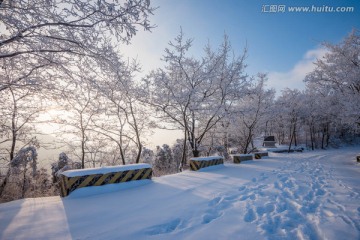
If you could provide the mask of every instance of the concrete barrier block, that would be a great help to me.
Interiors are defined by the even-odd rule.
[[[84,187],[95,186],[100,186],[108,184],[127,182],[131,181],[147,179],[151,179],[152,175],[152,170],[151,165],[147,164],[131,164],[127,165],[116,166],[108,167],[94,168],[71,170],[61,173],[60,178],[61,197],[65,197],[69,195],[69,194],[77,189]]]
[[[208,157],[201,157],[191,158],[190,161],[190,169],[193,171],[197,171],[202,168],[208,167],[216,165],[219,165],[224,163],[224,161],[223,157],[219,156],[210,156]]]
[[[235,154],[237,155],[233,155],[233,162],[237,164],[239,164],[243,161],[253,160],[254,155],[252,154]]]
[[[260,151],[262,152],[257,152],[253,153],[256,154],[260,156],[261,158],[264,157],[268,157],[269,156],[268,152],[264,151]]]

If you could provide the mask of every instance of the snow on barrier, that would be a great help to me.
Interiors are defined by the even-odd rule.
[[[253,160],[253,154],[237,154],[233,155],[233,162],[237,164],[240,164],[242,161]]]
[[[119,183],[132,181],[136,180],[151,179],[152,175],[152,170],[151,165],[147,164],[129,164],[131,165],[126,165],[106,167],[96,168],[82,169],[72,170],[66,171],[61,173],[60,177],[61,181],[60,180],[61,196],[66,197],[72,192],[79,188],[93,186],[101,186],[107,184]]]
[[[201,157],[191,158],[190,161],[190,169],[193,171],[198,171],[199,169],[211,166],[223,164],[224,162],[224,161],[223,157],[219,156],[212,156],[208,157]]]

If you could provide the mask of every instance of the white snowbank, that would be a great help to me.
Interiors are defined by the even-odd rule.
[[[173,240],[192,239],[240,239],[244,240],[263,239],[275,240],[280,239],[308,239],[317,240],[360,239],[360,164],[356,162],[355,157],[360,148],[354,147],[337,150],[284,154],[271,153],[271,158],[237,164],[226,164],[221,167],[213,167],[205,168],[200,171],[185,171],[181,173],[142,181],[117,184],[113,184],[124,188],[116,191],[111,186],[82,188],[75,191],[67,198],[56,197],[21,200],[0,204],[0,239],[25,239],[29,240],[56,239],[169,239]],[[103,193],[95,192],[100,189],[104,189]]]
[[[83,176],[97,174],[103,174],[115,172],[121,172],[125,171],[132,170],[147,168],[151,168],[151,164],[145,164],[141,163],[143,164],[136,164],[122,165],[105,167],[95,168],[82,169],[70,170],[60,173],[65,176],[70,177]]]

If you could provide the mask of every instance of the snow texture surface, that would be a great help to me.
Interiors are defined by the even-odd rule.
[[[228,164],[209,167],[196,172],[188,171],[173,175],[146,180],[95,187],[82,188],[75,191],[67,198],[56,197],[21,200],[0,204],[0,239],[184,239],[313,239],[360,239],[360,166],[355,159],[360,149],[353,147],[337,150],[317,151],[300,153],[282,154],[271,153],[269,158],[250,161],[239,165]]]
[[[113,166],[96,168],[84,169],[69,170],[61,173],[61,174],[66,176],[69,177],[83,176],[95,174],[103,174],[115,172],[120,172],[124,171],[140,169],[147,168],[151,168],[151,165],[147,164],[128,164],[130,165],[125,165]]]
[[[230,156],[234,156],[245,157],[249,157],[255,155],[253,154],[233,154]]]
[[[207,157],[199,157],[191,158],[191,160],[198,161],[209,161],[217,159],[223,159],[223,157],[219,156],[211,156]]]

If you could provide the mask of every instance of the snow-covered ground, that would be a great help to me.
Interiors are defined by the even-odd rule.
[[[355,157],[360,151],[360,147],[349,147],[338,150],[314,151],[301,153],[279,154],[271,153],[269,158],[245,162],[238,165],[228,164],[206,168],[198,172],[187,171],[179,174],[122,184],[115,184],[99,187],[82,188],[72,193],[66,198],[55,197],[20,200],[0,205],[0,239],[210,239],[356,239],[360,239],[360,164],[355,162]]]

